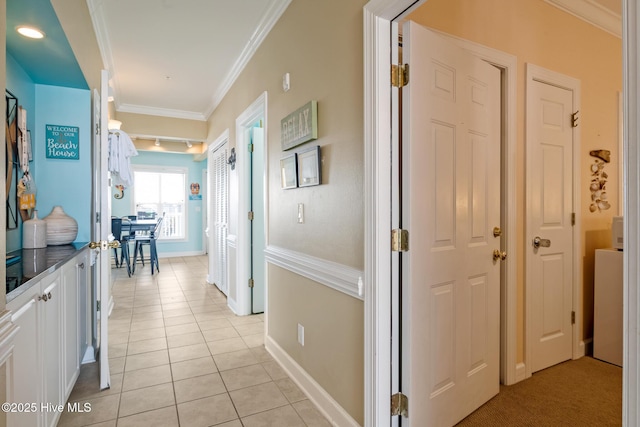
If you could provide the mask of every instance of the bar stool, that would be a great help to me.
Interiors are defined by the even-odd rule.
[[[132,269],[135,273],[135,265],[139,254],[143,267],[144,264],[143,245],[149,245],[150,251],[150,256],[149,258],[151,266],[151,273],[153,276],[154,268],[159,272],[159,266],[157,252],[156,242],[163,218],[163,216],[158,218],[156,225],[149,235],[136,235],[134,239],[135,243],[134,250],[134,257]]]

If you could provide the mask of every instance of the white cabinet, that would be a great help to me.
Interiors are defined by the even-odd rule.
[[[86,313],[79,297],[88,283],[87,253],[85,249],[57,270],[44,277],[22,294],[7,304],[7,308],[12,311],[12,321],[20,328],[15,339],[12,375],[13,392],[10,401],[16,403],[34,403],[35,412],[8,413],[9,426],[55,427],[61,414],[58,409],[42,410],[43,403],[50,408],[59,405],[64,405],[76,382],[80,368],[80,358],[83,350],[80,326]]]
[[[42,322],[41,316],[43,311],[39,309],[40,286],[36,285],[6,306],[12,311],[12,321],[19,329],[14,341],[12,374],[13,396],[8,396],[11,403],[34,403],[42,401],[42,378],[40,374],[40,363],[42,351],[41,347],[41,330],[39,326]],[[39,407],[36,411],[22,412],[8,412],[7,417],[9,426],[41,426]],[[12,307],[14,302],[17,307]]]

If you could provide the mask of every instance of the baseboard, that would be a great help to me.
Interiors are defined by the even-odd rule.
[[[315,404],[318,409],[327,419],[333,426],[348,427],[361,427],[328,393],[295,361],[269,336],[265,337],[265,348],[273,357],[308,398]]]
[[[526,379],[526,365],[523,363],[518,363],[516,366],[516,376],[515,374],[516,383],[522,381]]]
[[[95,349],[93,346],[89,346],[86,350],[81,362],[81,364],[84,364],[96,362],[95,353]]]
[[[575,358],[580,358],[585,356],[588,354],[593,354],[593,339],[591,338],[587,338],[587,339],[580,341],[577,357]]]
[[[205,255],[205,251],[201,250],[199,251],[195,251],[173,252],[163,252],[162,250],[158,250],[158,259],[167,258],[181,257],[198,256]]]

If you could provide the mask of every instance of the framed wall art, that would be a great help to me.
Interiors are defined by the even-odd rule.
[[[285,157],[280,160],[281,184],[282,189],[289,189],[298,187],[297,170],[297,154],[293,153]]]
[[[321,166],[320,162],[321,158],[320,153],[320,146],[315,146],[297,154],[298,172],[298,187],[304,187],[313,186],[321,184]]]

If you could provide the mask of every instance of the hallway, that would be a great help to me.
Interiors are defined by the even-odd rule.
[[[237,317],[227,308],[225,296],[214,287],[204,282],[207,272],[207,256],[160,258],[161,273],[151,276],[148,263],[129,279],[124,269],[112,269],[115,279],[113,291],[115,307],[109,319],[109,351],[111,375],[111,389],[99,391],[99,369],[97,363],[84,365],[68,402],[91,403],[91,411],[83,413],[63,413],[58,426],[142,427],[147,426],[211,426],[234,427],[273,426],[330,426],[327,421],[264,349],[264,315]]]

